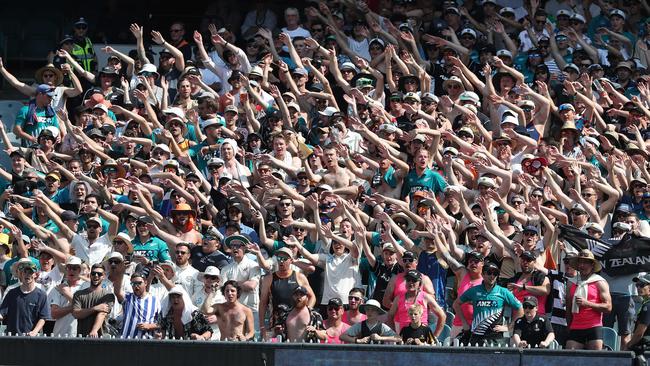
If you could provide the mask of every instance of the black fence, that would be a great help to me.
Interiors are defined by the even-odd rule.
[[[50,366],[54,365],[77,366],[132,366],[153,366],[205,364],[244,366],[282,366],[295,365],[318,366],[366,366],[385,366],[398,364],[406,366],[424,365],[459,366],[479,365],[484,366],[548,366],[552,365],[633,366],[633,354],[629,352],[546,350],[523,350],[511,348],[427,347],[376,345],[339,345],[258,343],[136,340],[29,337],[0,337],[0,365],[31,366]]]

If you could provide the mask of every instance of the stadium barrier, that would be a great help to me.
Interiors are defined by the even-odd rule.
[[[294,343],[245,342],[224,342],[202,341],[70,338],[46,337],[0,336],[0,365],[37,366],[64,365],[69,366],[124,366],[128,365],[149,366],[182,365],[197,361],[212,362],[225,365],[268,366],[308,365],[313,366],[348,365],[353,366],[424,365],[447,366],[451,365],[512,366],[584,365],[595,366],[633,366],[633,356],[631,352],[520,349],[510,347],[496,348],[424,346],[368,345],[337,345]]]

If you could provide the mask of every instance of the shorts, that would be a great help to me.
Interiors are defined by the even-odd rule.
[[[625,294],[611,293],[612,309],[610,313],[604,314],[603,321],[604,326],[613,328],[615,322],[617,321],[618,324],[617,329],[618,334],[622,336],[631,334],[634,326],[635,310],[635,306],[633,298],[629,295]]]
[[[567,342],[572,341],[582,344],[586,344],[591,341],[602,340],[603,336],[602,326],[595,327],[586,329],[576,329],[570,330],[567,338]]]

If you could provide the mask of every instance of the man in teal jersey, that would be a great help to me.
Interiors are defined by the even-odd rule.
[[[41,131],[51,126],[59,128],[58,120],[54,111],[50,104],[54,95],[54,88],[46,84],[42,84],[37,87],[35,98],[27,105],[21,108],[16,117],[13,131],[16,136],[22,140],[22,146],[27,146],[38,143],[38,137]]]
[[[145,264],[151,261],[159,261],[157,262],[171,261],[168,248],[166,243],[158,237],[152,236],[148,226],[153,224],[153,219],[148,216],[139,216],[136,226],[137,236],[132,240],[134,256],[140,256],[146,258]]]
[[[405,197],[408,195],[410,201],[414,192],[419,191],[426,191],[431,192],[434,196],[444,191],[447,183],[441,175],[428,167],[429,163],[429,154],[428,150],[422,149],[416,152],[414,156],[414,161],[415,169],[410,171],[406,178],[403,188],[402,196]]]
[[[455,301],[453,307],[457,314],[462,314],[461,304],[468,302],[473,303],[473,318],[471,326],[471,335],[469,339],[470,344],[488,345],[495,344],[502,344],[505,342],[503,333],[514,328],[514,324],[515,320],[523,316],[523,310],[522,305],[509,290],[496,284],[500,271],[498,266],[491,262],[485,262],[482,274],[483,278],[483,283],[467,290]],[[509,327],[503,324],[504,308],[507,304],[512,310],[512,322]],[[462,316],[461,318],[464,332],[469,331],[470,327]]]

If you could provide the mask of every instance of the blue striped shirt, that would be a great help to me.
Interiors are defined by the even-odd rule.
[[[122,338],[152,338],[153,333],[137,329],[137,324],[142,323],[156,323],[156,318],[161,309],[160,303],[156,297],[148,293],[142,298],[137,297],[134,293],[128,293],[125,297],[123,304],[123,319]]]

